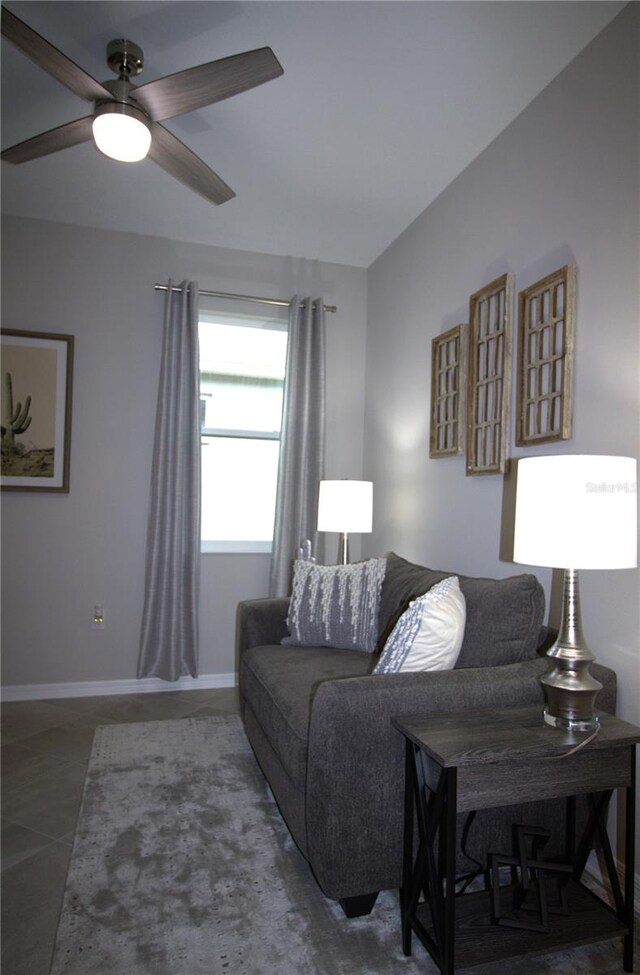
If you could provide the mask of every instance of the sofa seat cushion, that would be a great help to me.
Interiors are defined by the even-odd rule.
[[[243,696],[258,719],[265,735],[293,783],[301,790],[305,788],[309,720],[313,699],[318,685],[325,680],[362,676],[370,672],[372,664],[371,656],[358,651],[320,647],[293,647],[279,645],[249,648],[242,655],[240,680]]]
[[[461,668],[506,665],[535,657],[543,621],[545,603],[544,590],[533,574],[521,574],[501,579],[467,577],[456,572],[466,605],[466,623],[464,637],[456,667]],[[382,650],[395,624],[411,601],[422,595],[452,573],[417,565],[389,552],[381,594],[378,650]]]

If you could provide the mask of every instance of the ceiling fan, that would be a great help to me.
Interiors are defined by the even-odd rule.
[[[144,59],[142,48],[129,40],[115,39],[107,45],[107,62],[118,78],[100,83],[20,19],[3,7],[0,32],[29,58],[80,97],[94,103],[94,113],[40,134],[3,151],[1,159],[18,164],[94,139],[98,148],[107,155],[123,161],[135,161],[147,155],[163,169],[214,204],[220,204],[234,197],[234,191],[196,155],[159,122],[189,112],[248,90],[283,74],[283,69],[269,46],[199,65],[139,86],[130,80],[142,71]]]

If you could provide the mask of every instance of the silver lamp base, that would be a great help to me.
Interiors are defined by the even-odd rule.
[[[579,592],[577,570],[564,569],[563,585],[562,622],[557,640],[547,652],[549,659],[549,669],[540,679],[547,696],[547,707],[544,713],[545,722],[564,731],[594,731],[600,722],[594,712],[594,701],[602,686],[589,672],[589,664],[596,659],[585,643],[581,629]]]
[[[337,557],[337,564],[345,565],[349,563],[349,544],[348,533],[345,532],[340,534]]]

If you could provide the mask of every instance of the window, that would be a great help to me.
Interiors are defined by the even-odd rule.
[[[201,313],[199,325],[200,357],[200,399],[202,438],[202,552],[270,552],[272,547],[287,340],[286,323]]]

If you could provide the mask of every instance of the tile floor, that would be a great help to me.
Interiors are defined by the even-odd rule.
[[[2,707],[2,944],[0,975],[48,975],[68,864],[94,732],[98,725],[238,713],[236,690],[220,689],[4,703]]]

